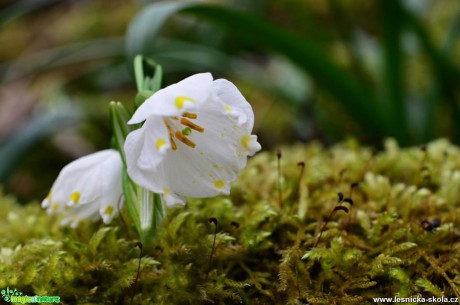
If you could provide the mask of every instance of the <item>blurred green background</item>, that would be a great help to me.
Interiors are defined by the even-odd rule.
[[[22,201],[43,198],[62,167],[77,157],[111,146],[111,134],[107,105],[112,100],[121,101],[131,109],[136,90],[132,72],[132,58],[137,54],[149,56],[163,66],[165,86],[197,72],[210,71],[217,78],[224,77],[235,83],[253,106],[256,117],[255,130],[265,150],[286,144],[318,140],[328,145],[352,136],[361,143],[378,148],[385,137],[395,137],[401,145],[419,145],[437,137],[446,137],[455,143],[460,144],[460,0],[374,0],[263,0],[190,2],[105,0],[21,0],[0,2],[0,183],[10,193],[14,193]]]

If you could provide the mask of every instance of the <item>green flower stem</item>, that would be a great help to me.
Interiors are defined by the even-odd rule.
[[[152,192],[134,183],[127,174],[126,159],[123,148],[127,136],[129,132],[141,126],[140,124],[130,126],[127,123],[131,115],[121,103],[117,102],[110,102],[110,114],[116,145],[122,157],[124,165],[123,176],[123,190],[128,211],[132,219],[139,234],[141,242],[145,245],[149,244],[155,235],[165,215],[163,203],[160,195]],[[135,108],[139,107],[153,94],[160,89],[162,80],[162,68],[153,61],[138,54],[134,59],[134,71],[136,84],[138,93],[135,98],[134,104]],[[144,65],[145,64],[149,71],[151,68],[154,72],[153,77],[145,76]]]
[[[128,134],[133,128],[129,125],[127,123],[131,115],[127,109],[120,102],[116,102],[112,101],[109,105],[109,110],[112,127],[114,133],[114,137],[117,148],[121,155],[124,166],[126,167],[126,159],[123,147],[124,147],[125,140]]]

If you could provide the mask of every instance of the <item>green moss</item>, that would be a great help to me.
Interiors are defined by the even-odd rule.
[[[63,304],[129,304],[134,293],[134,304],[373,304],[372,297],[441,297],[455,297],[460,295],[460,248],[458,226],[460,219],[457,212],[460,205],[460,150],[445,140],[438,140],[424,147],[400,149],[394,141],[387,140],[384,151],[375,152],[352,141],[326,149],[315,143],[305,146],[282,148],[280,188],[276,153],[270,152],[260,153],[250,161],[233,187],[231,196],[206,199],[191,199],[187,205],[169,208],[162,229],[151,246],[143,249],[140,278],[134,290],[133,283],[136,276],[139,252],[134,228],[125,212],[109,226],[98,223],[85,223],[76,230],[60,227],[58,218],[49,217],[35,202],[21,208],[11,197],[2,195],[0,215],[0,289],[15,288],[27,295],[59,295]],[[339,210],[332,214],[319,241],[320,231],[330,213],[337,205],[339,191],[355,203],[347,206],[349,213]],[[431,221],[437,218],[441,220],[440,226],[427,231],[420,223],[425,220]],[[211,261],[210,256],[214,238],[215,225],[207,221],[211,216],[218,220],[215,250]],[[297,164],[305,161],[305,169],[300,179],[301,168]],[[350,188],[355,181],[358,187]]]

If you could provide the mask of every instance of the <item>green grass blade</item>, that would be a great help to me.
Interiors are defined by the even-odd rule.
[[[450,29],[445,42],[443,48],[444,53],[450,58],[454,55],[455,47],[459,39],[460,35],[460,9],[456,14],[453,20],[453,23]]]
[[[25,153],[42,139],[52,133],[74,124],[79,120],[80,116],[79,112],[74,109],[69,105],[62,106],[56,111],[39,115],[28,122],[20,129],[2,144],[0,148],[0,183],[6,182],[15,168],[20,162]]]
[[[143,81],[144,83],[143,61],[143,57],[140,55],[136,55],[134,58],[134,72],[137,90],[139,92],[144,90],[144,86]]]
[[[436,86],[435,91],[439,91],[443,101],[450,107],[450,111],[452,122],[457,122],[460,118],[460,107],[458,103],[457,92],[458,84],[460,81],[460,71],[447,56],[444,55],[441,50],[436,47],[431,40],[425,28],[415,15],[404,9],[404,19],[408,27],[414,32],[426,54],[428,55],[431,64],[436,77]],[[460,141],[460,128],[453,128],[455,141]]]
[[[381,9],[382,15],[381,19],[383,32],[384,63],[384,101],[383,105],[387,121],[391,121],[393,128],[393,133],[401,144],[407,143],[408,130],[403,89],[402,57],[401,44],[402,15],[399,0],[380,0]]]
[[[111,58],[121,58],[124,53],[123,44],[123,40],[119,37],[98,39],[66,45],[24,56],[18,59],[0,64],[0,81],[6,82],[18,79],[32,74],[50,69],[87,61]]]
[[[309,81],[303,72],[289,63],[283,60],[283,64],[290,67],[284,69],[283,74],[289,73],[288,75],[270,74],[269,79],[265,69],[247,60],[226,54],[214,48],[200,44],[177,40],[158,37],[156,40],[156,44],[148,49],[147,55],[166,66],[168,73],[181,72],[185,72],[193,73],[197,71],[197,67],[235,76],[253,86],[261,89],[280,98],[291,105],[296,107],[305,101],[305,93],[310,91]],[[289,82],[282,82],[288,78]]]
[[[129,215],[135,226],[139,234],[141,233],[140,217],[138,212],[136,187],[129,177],[125,167],[124,166],[122,176],[122,184],[125,201]]]
[[[170,3],[152,4],[148,6],[135,17],[129,27],[126,40],[126,46],[129,57],[141,53],[151,44],[166,20],[172,15],[179,12],[192,14],[220,25],[228,29],[240,34],[240,38],[270,49],[287,57],[298,66],[309,73],[316,82],[340,102],[351,117],[369,133],[378,138],[388,130],[393,130],[391,123],[384,121],[380,107],[377,103],[373,92],[360,83],[355,77],[342,68],[335,64],[325,56],[325,52],[312,43],[264,21],[258,17],[216,5],[206,5],[174,2]]]
[[[109,114],[112,127],[114,140],[123,162],[126,167],[126,157],[124,151],[124,146],[125,140],[129,132],[134,129],[129,125],[127,123],[132,115],[124,106],[122,103],[112,101],[109,105]]]
[[[28,13],[43,7],[50,4],[57,2],[56,0],[35,0],[31,1],[25,0],[17,1],[2,11],[0,13],[0,29],[5,27],[11,22],[19,18]]]

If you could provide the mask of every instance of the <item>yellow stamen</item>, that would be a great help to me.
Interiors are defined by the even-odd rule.
[[[173,136],[174,135],[170,134],[170,139],[172,151],[173,149],[174,151],[177,150],[177,146],[173,138]]]
[[[80,195],[82,195],[78,192],[73,192],[70,197],[70,202],[71,200],[74,204],[78,204],[79,198],[80,200]]]
[[[177,148],[177,146],[173,138],[174,136],[173,130],[172,129],[168,123],[164,118],[163,121],[167,128],[168,129],[170,141],[172,150],[176,150]]]
[[[169,132],[171,135],[173,132],[173,131],[169,124],[166,120],[167,119],[163,119],[163,121]]]
[[[187,101],[188,102],[194,103],[194,100],[192,98],[185,96],[180,96],[175,99],[175,105],[178,109],[182,109]]]
[[[186,118],[181,118],[180,123],[195,130],[199,132],[203,132],[204,130],[204,128],[200,126],[195,124]]]
[[[194,142],[190,140],[184,135],[179,131],[176,131],[175,135],[177,139],[188,146],[192,148],[195,148],[196,144]]]
[[[218,180],[214,181],[214,186],[218,189],[222,189],[225,185],[225,181],[223,180]]]
[[[188,112],[185,112],[181,115],[184,117],[192,119],[196,119],[197,118],[197,114]]]

